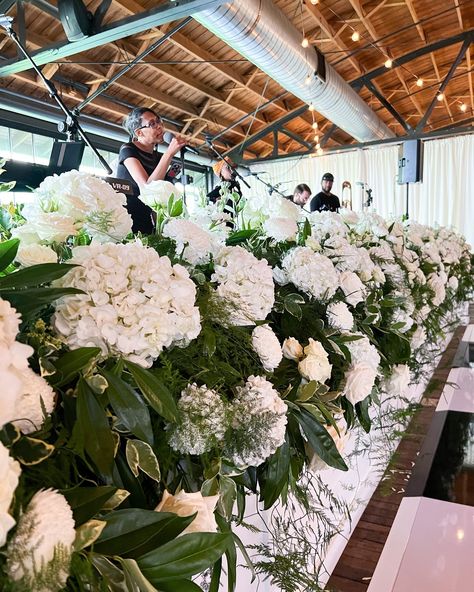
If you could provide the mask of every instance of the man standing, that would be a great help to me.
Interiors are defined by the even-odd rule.
[[[311,194],[311,189],[307,184],[301,183],[295,187],[293,195],[285,196],[285,198],[302,207],[303,208],[306,204],[310,198]]]
[[[319,212],[328,211],[337,212],[340,207],[340,202],[338,197],[330,192],[334,181],[334,176],[330,173],[325,173],[322,178],[321,183],[322,191],[313,197],[310,204],[310,212],[319,211]]]

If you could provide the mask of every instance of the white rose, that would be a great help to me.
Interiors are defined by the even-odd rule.
[[[327,359],[328,355],[320,342],[313,339],[309,337],[309,343],[304,349],[304,355],[309,356],[321,357]]]
[[[349,331],[352,329],[354,322],[353,316],[348,307],[345,303],[341,302],[337,302],[329,305],[327,309],[327,313],[329,324],[333,327],[342,331]]]
[[[172,495],[165,490],[161,501],[154,511],[161,512],[172,512],[182,517],[191,515],[197,512],[197,515],[191,523],[181,534],[185,534],[195,532],[217,532],[217,524],[215,520],[214,511],[220,495],[209,496],[203,497],[200,492],[192,493],[188,493],[182,490],[176,495]]]
[[[362,302],[365,298],[365,288],[358,276],[353,272],[349,271],[345,271],[340,274],[339,279],[340,285],[345,295],[347,303],[355,307],[360,302]]]
[[[21,243],[16,258],[16,260],[21,266],[26,267],[39,264],[48,263],[57,263],[58,259],[57,255],[54,250],[47,246],[37,244],[25,245],[24,247]]]
[[[323,383],[330,378],[331,374],[332,366],[325,357],[310,355],[299,362],[298,367],[300,374],[309,381],[314,380]]]
[[[6,537],[8,532],[16,522],[9,513],[9,509],[11,504],[14,492],[18,484],[19,478],[21,471],[20,465],[17,461],[10,457],[8,449],[0,442],[0,548],[6,543]]]
[[[256,326],[252,332],[252,347],[258,355],[262,363],[263,367],[266,371],[271,372],[279,365],[282,359],[282,351],[278,339],[272,329],[266,325]]]
[[[166,207],[172,194],[176,200],[180,199],[182,196],[178,188],[168,181],[161,180],[159,181],[151,181],[140,188],[140,199],[145,203],[151,207],[155,207],[159,205]]]
[[[450,288],[454,291],[456,291],[458,288],[459,282],[456,276],[451,276],[448,281],[448,284]]]
[[[29,229],[23,232],[36,233],[41,241],[52,242],[60,242],[64,241],[70,236],[76,236],[77,230],[72,217],[63,215],[58,212],[47,212],[37,211],[34,217],[25,224]]]
[[[370,394],[374,385],[377,374],[377,372],[373,365],[362,362],[353,364],[345,374],[346,382],[343,393],[350,402],[354,405],[363,400]]]
[[[297,339],[292,337],[288,337],[290,338],[285,339],[283,343],[282,349],[283,355],[285,358],[297,361],[304,355],[302,346]]]

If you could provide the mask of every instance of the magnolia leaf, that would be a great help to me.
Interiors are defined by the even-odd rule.
[[[124,489],[118,489],[106,502],[103,506],[103,510],[112,510],[118,507],[130,494],[130,492]]]
[[[78,552],[94,543],[106,525],[106,521],[97,520],[93,519],[83,524],[76,529],[76,534],[73,546],[75,552]]]
[[[51,455],[55,449],[53,445],[47,443],[41,440],[27,436],[24,436],[17,441],[12,447],[13,456],[21,463],[28,466],[35,465],[40,463]]]
[[[9,447],[19,440],[22,435],[20,430],[17,426],[12,423],[5,423],[0,431],[0,441],[4,446]]]
[[[158,592],[158,590],[144,577],[135,560],[131,559],[123,559],[118,557],[117,559],[122,565],[126,580],[127,581],[129,590],[136,590],[136,592]]]
[[[175,401],[170,392],[167,388],[154,374],[138,365],[127,360],[127,367],[130,371],[137,385],[145,398],[153,409],[160,415],[171,422],[176,422],[178,418],[178,410]]]
[[[111,592],[137,592],[137,590],[129,587],[126,582],[124,572],[111,562],[111,561],[105,557],[96,553],[89,553],[89,556],[94,566],[103,577],[107,583],[107,590]]]
[[[202,484],[201,489],[201,494],[205,497],[211,496],[213,495],[217,495],[219,491],[219,481],[217,476],[213,476],[212,478],[208,479]]]
[[[139,472],[139,468],[151,478],[159,483],[161,478],[159,463],[157,458],[151,447],[148,443],[138,440],[128,440],[126,446],[126,455],[127,461],[135,477],[138,477]]]
[[[319,382],[312,380],[306,384],[302,385],[298,388],[297,399],[295,400],[305,402],[312,398],[317,391]]]
[[[264,502],[264,509],[269,509],[276,501],[287,484],[289,475],[290,463],[290,447],[287,435],[285,441],[266,462],[259,474],[259,479],[261,490],[261,498]]]
[[[219,479],[219,498],[217,507],[219,512],[226,520],[230,520],[237,493],[237,489],[235,481],[231,477],[221,476]]]
[[[5,270],[14,260],[17,254],[18,248],[20,243],[19,239],[11,239],[0,244],[0,271]]]
[[[74,520],[77,526],[82,524],[98,513],[99,511],[107,508],[107,503],[111,498],[117,492],[117,488],[113,486],[97,486],[93,487],[77,487],[60,491],[65,497],[73,512]]]
[[[95,358],[102,352],[99,347],[82,347],[65,353],[54,362],[56,373],[49,380],[53,386],[58,387],[67,384],[83,369]]]
[[[51,263],[44,263],[23,268],[16,272],[0,278],[0,290],[11,289],[19,289],[36,287],[43,284],[49,283],[64,276],[67,272],[77,266],[73,264]]]

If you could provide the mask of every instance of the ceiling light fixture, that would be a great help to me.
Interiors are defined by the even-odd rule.
[[[307,38],[305,37],[303,37],[301,44],[303,48],[307,48],[309,46],[309,42]]]
[[[391,68],[393,63],[391,59],[389,58],[385,61],[384,66],[389,69],[390,68]]]
[[[313,104],[311,102],[309,106],[309,111],[311,112],[315,111],[313,110],[315,109]]]
[[[315,135],[314,137],[314,141],[315,143],[319,143],[319,135]]]
[[[352,41],[356,42],[360,40],[360,36],[359,32],[355,31],[354,31],[351,36]]]
[[[323,150],[321,147],[317,149],[317,153],[318,155],[322,155],[323,154]]]
[[[416,85],[421,88],[423,86],[424,82],[425,81],[421,78],[417,78]]]
[[[316,130],[317,128],[318,130],[318,124],[315,120],[312,124],[312,128]]]
[[[462,112],[466,112],[467,110],[467,105],[465,103],[461,103],[460,108],[460,109]]]
[[[444,94],[440,92],[437,96],[438,97],[436,97],[438,101],[442,101],[444,98]]]
[[[316,5],[319,3],[319,0],[310,0],[311,4]]]

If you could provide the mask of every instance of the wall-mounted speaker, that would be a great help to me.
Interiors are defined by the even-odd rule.
[[[89,36],[92,32],[93,18],[92,13],[89,12],[81,0],[58,0],[58,5],[59,17],[67,37],[68,41],[77,41]]]
[[[422,141],[418,139],[407,140],[402,143],[399,148],[398,171],[398,183],[400,184],[413,183],[422,181],[423,171],[423,145]]]

